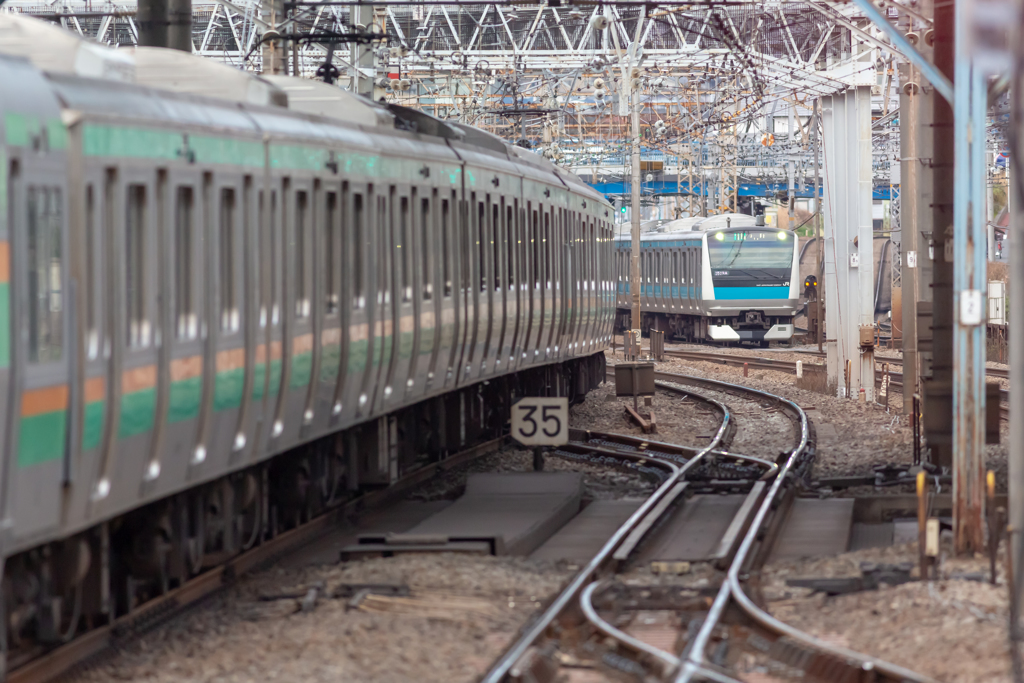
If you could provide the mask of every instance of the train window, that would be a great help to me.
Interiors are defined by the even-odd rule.
[[[350,261],[353,274],[354,292],[353,304],[354,308],[363,308],[365,304],[364,261],[367,257],[364,251],[364,215],[363,196],[357,192],[352,195],[353,217],[352,225],[353,243],[352,253],[353,257]]]
[[[27,199],[28,225],[27,229],[28,267],[29,361],[43,363],[60,360],[62,356],[63,328],[62,321],[62,220],[61,191],[57,188],[29,187]]]
[[[232,332],[238,330],[239,322],[235,282],[235,228],[236,197],[234,188],[222,188],[220,205],[218,270],[220,299],[221,331]]]
[[[99,298],[100,290],[96,279],[100,269],[97,260],[96,237],[96,218],[95,193],[94,186],[90,183],[86,188],[85,244],[86,266],[86,355],[88,359],[94,359],[98,357],[99,345],[97,303]]]
[[[451,224],[450,215],[450,206],[448,198],[441,201],[441,222],[442,252],[443,278],[444,284],[443,295],[448,298],[452,293],[452,279],[450,269],[450,228]]]
[[[127,193],[127,215],[125,235],[125,294],[127,329],[127,343],[129,347],[144,347],[149,345],[149,324],[146,318],[144,268],[145,242],[146,191],[145,185],[129,185]]]
[[[194,193],[192,187],[179,186],[176,195],[174,247],[174,271],[175,315],[176,337],[180,339],[194,339],[197,335],[197,321],[193,301],[193,290],[192,275],[194,228]]]
[[[325,263],[325,295],[324,304],[326,314],[334,314],[338,309],[339,299],[338,288],[339,276],[338,255],[340,239],[340,227],[338,219],[338,196],[336,192],[327,192],[326,197],[326,221],[324,237]]]
[[[311,246],[308,232],[309,226],[308,194],[304,191],[298,191],[295,196],[296,206],[294,232],[294,250],[295,262],[294,279],[296,292],[295,307],[295,317],[300,318],[308,317],[310,313],[310,287],[311,271],[309,267],[309,251]]]
[[[409,228],[409,215],[410,211],[409,198],[404,196],[400,198],[399,227],[399,233],[396,253],[400,260],[401,290],[401,298],[404,303],[412,300],[412,281],[410,273],[411,267],[411,246]]]
[[[431,200],[425,197],[420,200],[420,228],[421,282],[422,296],[423,300],[431,300],[433,291],[430,265],[431,241],[431,232],[430,228],[431,222]]]

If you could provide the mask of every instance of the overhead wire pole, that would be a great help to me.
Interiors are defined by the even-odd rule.
[[[634,77],[633,70],[637,51],[640,47],[640,42],[643,19],[642,15],[638,20],[636,30],[636,37],[627,50],[628,72],[625,76],[624,87],[628,88],[630,103],[632,148],[631,161],[631,284],[632,306],[631,329],[641,330],[640,295],[640,218],[641,212],[640,109],[640,94],[639,79]],[[615,26],[610,28],[615,34]]]
[[[816,341],[819,353],[822,353],[822,328],[821,305],[823,294],[824,279],[822,275],[822,254],[821,209],[820,192],[819,145],[818,130],[820,101],[816,98],[812,103],[813,111],[812,120],[810,125],[812,140],[812,152],[814,167],[814,208],[815,220],[814,224],[816,253],[815,270],[815,277],[818,281],[815,309],[816,322],[815,327]]]

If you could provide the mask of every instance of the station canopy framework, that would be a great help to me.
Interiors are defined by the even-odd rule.
[[[331,55],[342,87],[357,89],[359,80],[371,82],[373,96],[480,127],[553,158],[612,195],[628,182],[630,134],[628,104],[633,88],[640,91],[643,194],[677,195],[680,210],[695,214],[694,197],[701,197],[704,211],[736,210],[741,196],[810,197],[814,164],[810,145],[813,99],[842,91],[867,77],[874,85],[874,184],[887,194],[896,148],[898,86],[894,74],[899,52],[854,4],[821,2],[710,2],[669,5],[616,2],[560,5],[469,2],[443,4],[392,1],[367,3],[260,0],[193,1],[193,52],[248,70],[262,73],[268,53],[260,39],[272,31],[309,40],[276,42],[281,47],[274,71],[312,77],[327,58],[330,35],[362,31],[377,34],[372,59],[353,67],[349,45],[338,44]],[[137,44],[136,3],[89,0],[8,0],[0,10],[40,17],[108,45],[129,46]],[[905,31],[929,23],[910,7],[884,0],[886,17]]]

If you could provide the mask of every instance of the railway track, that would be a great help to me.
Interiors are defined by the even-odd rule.
[[[377,508],[402,495],[435,475],[439,471],[452,468],[496,450],[504,443],[507,436],[481,443],[439,462],[430,464],[408,474],[391,487],[371,492],[341,504],[297,527],[281,533],[197,576],[181,586],[147,602],[109,624],[95,628],[67,643],[45,653],[41,652],[33,659],[8,671],[4,680],[8,683],[43,683],[60,678],[75,668],[107,652],[118,649],[137,637],[166,622],[215,593],[224,589],[245,573],[267,566],[288,553],[298,549],[355,514]]]
[[[745,365],[749,368],[773,370],[795,374],[797,361],[781,359],[689,350],[666,350],[665,353],[668,357],[740,367]],[[1003,420],[1009,420],[1009,390],[1000,388],[1000,413]],[[991,378],[1009,379],[1008,370],[999,368],[986,368],[986,375]],[[890,370],[889,374],[891,387],[902,387],[902,373]],[[902,358],[896,357],[876,356],[876,361],[902,365]],[[818,358],[823,358],[826,356],[815,351],[800,351],[798,352]],[[883,373],[882,369],[876,368],[876,385],[881,385]]]
[[[809,681],[927,681],[918,674],[870,657],[824,643],[773,618],[748,596],[748,580],[763,565],[802,475],[815,456],[814,428],[801,408],[787,399],[746,387],[719,381],[656,371],[659,389],[689,394],[714,407],[723,417],[711,441],[700,448],[675,446],[629,436],[577,431],[565,452],[572,457],[601,457],[639,463],[662,471],[661,484],[506,651],[483,678],[484,683],[554,679],[562,662],[588,660],[641,679],[736,681],[728,667],[744,652],[775,660]],[[651,602],[655,586],[638,592],[614,581],[656,527],[667,518],[673,505],[699,478],[721,464],[758,472],[742,478],[747,498],[718,545],[727,549],[717,563],[728,570],[712,595],[706,595],[694,633],[679,633],[673,642],[686,641],[679,651],[658,647],[633,636],[617,626],[614,618],[629,601],[622,590],[633,596],[632,603]],[[728,405],[689,389],[704,389],[774,406],[791,418],[796,438],[783,455],[773,459],[729,451],[735,421]],[[689,602],[665,595],[665,602],[685,615],[701,604],[699,595]]]

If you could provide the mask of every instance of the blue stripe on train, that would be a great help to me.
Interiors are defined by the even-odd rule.
[[[741,287],[731,287],[715,286],[715,300],[762,299],[789,299],[790,286]]]

